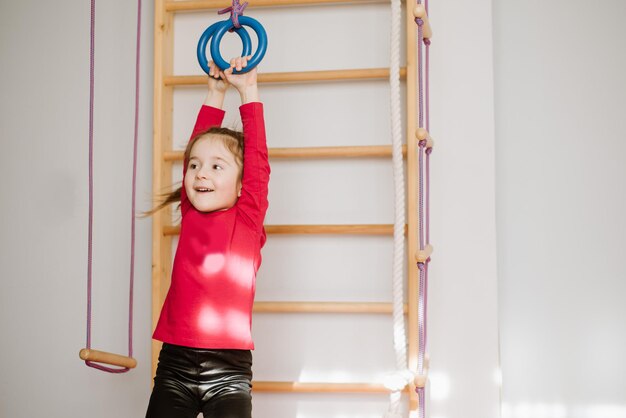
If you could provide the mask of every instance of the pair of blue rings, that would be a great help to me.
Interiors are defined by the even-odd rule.
[[[247,66],[239,71],[234,70],[233,73],[238,74],[247,72],[259,64],[266,52],[267,48],[267,35],[262,25],[255,19],[245,16],[239,16],[238,19],[241,28],[235,28],[233,22],[229,20],[217,22],[207,28],[201,36],[198,43],[197,50],[198,63],[208,75],[210,71],[206,54],[206,48],[210,39],[210,52],[212,59],[221,70],[229,69],[230,65],[221,55],[219,47],[221,41],[226,32],[232,29],[238,34],[243,44],[243,50],[240,56],[247,56],[251,54],[251,40],[249,35],[243,26],[247,26],[255,31],[258,41],[258,46],[256,51],[252,57],[248,62]]]

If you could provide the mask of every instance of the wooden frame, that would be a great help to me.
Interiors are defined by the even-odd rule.
[[[221,9],[230,6],[231,2],[227,0],[187,0],[183,1],[165,1],[165,12],[172,12],[197,11],[211,9]],[[312,5],[337,4],[354,4],[383,3],[388,2],[385,0],[255,0],[254,6],[257,7],[295,6]]]
[[[417,50],[417,32],[414,20],[412,2],[406,1],[405,6],[406,28],[406,113],[407,117],[406,126],[407,150],[407,186],[408,190],[407,197],[408,229],[413,232],[408,234],[407,243],[408,255],[408,278],[407,283],[408,311],[408,366],[410,370],[417,371],[419,343],[418,326],[418,303],[419,297],[418,268],[411,255],[416,253],[419,248],[418,242],[419,230],[417,192],[419,170],[418,163],[418,142],[415,138],[419,109],[417,105],[417,77],[418,73]],[[419,401],[416,391],[416,386],[412,383],[410,387],[409,411],[417,411],[419,407]]]
[[[353,146],[313,147],[271,148],[268,150],[270,159],[314,159],[323,158],[327,159],[334,158],[381,158],[386,157],[390,158],[392,154],[392,149],[390,145],[388,146],[380,145],[382,146]],[[165,151],[163,154],[163,160],[173,162],[182,162],[184,156],[182,151]],[[406,146],[403,146],[403,153],[406,158]]]
[[[172,168],[172,162],[163,160],[160,155],[172,148],[173,87],[165,85],[164,79],[173,73],[173,14],[165,11],[165,0],[155,0],[154,57],[154,107],[153,130],[154,134],[153,149],[153,194],[158,196],[171,182],[169,178]],[[161,307],[169,287],[172,256],[171,252],[172,238],[162,234],[163,225],[171,221],[171,208],[167,207],[153,215],[152,317],[153,330],[158,321]],[[161,346],[160,342],[152,340],[152,375],[156,374],[156,365]]]
[[[341,225],[265,225],[266,234],[315,235],[387,235],[392,236],[394,227],[393,224],[386,224],[352,225],[343,224]],[[161,233],[165,236],[175,236],[179,234],[180,230],[180,226],[164,225]]]
[[[262,73],[258,75],[258,81],[260,84],[269,83],[290,83],[342,81],[367,80],[387,80],[389,77],[389,68],[375,68],[373,69],[331,70],[325,71],[312,71],[290,72],[268,73]],[[165,77],[165,86],[178,86],[201,85],[206,84],[206,76],[172,76]],[[403,79],[406,74],[406,69],[402,68],[400,74]]]
[[[179,1],[155,0],[154,59],[154,125],[153,192],[158,195],[170,182],[173,164],[182,159],[181,153],[172,150],[173,89],[178,86],[200,85],[205,83],[204,76],[173,76],[173,13],[222,8],[231,5],[229,0]],[[417,115],[417,33],[414,22],[414,5],[407,1],[405,5],[406,25],[406,66],[401,71],[401,76],[406,79],[406,130],[407,144],[404,149],[407,163],[407,177],[408,241],[408,254],[416,254],[418,223],[417,186],[418,176],[417,142],[415,138]],[[172,236],[177,234],[177,227],[171,226],[171,210],[166,208],[153,216],[153,278],[152,319],[154,328],[158,320],[161,307],[169,285],[172,257],[171,252]],[[254,312],[295,313],[308,313],[391,314],[391,303],[311,302],[256,302]],[[259,74],[259,83],[331,82],[385,79],[389,77],[389,69],[384,68]],[[279,148],[270,150],[270,158],[378,158],[391,156],[391,146],[322,147],[293,149]],[[252,390],[261,392],[386,393],[387,389],[380,385],[353,383],[256,382]],[[275,225],[265,227],[270,234],[361,234],[392,235],[393,225]],[[408,315],[409,367],[412,371],[417,369],[418,338],[417,331],[418,271],[413,257],[408,257],[408,304],[404,309]],[[382,3],[388,1],[374,0],[255,0],[254,7],[342,4]],[[161,343],[152,341],[152,371],[154,376]],[[409,391],[409,408],[413,413],[419,406],[413,384]]]
[[[365,302],[254,302],[253,311],[257,313],[332,313],[337,314],[341,313],[354,314],[391,314],[393,307],[391,303]],[[408,312],[408,308],[405,304],[405,313]]]

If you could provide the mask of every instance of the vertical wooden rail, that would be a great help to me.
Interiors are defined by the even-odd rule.
[[[419,274],[415,260],[415,255],[418,248],[418,204],[417,200],[418,178],[418,170],[417,141],[415,135],[418,117],[417,94],[417,33],[413,13],[415,0],[407,0],[405,4],[406,26],[406,43],[407,75],[406,79],[407,147],[407,183],[408,191],[407,195],[408,245],[407,261],[408,265],[408,286],[407,293],[409,310],[408,315],[408,368],[416,372],[418,363],[418,302],[419,298],[418,275]],[[414,384],[411,384],[409,392],[409,417],[416,416],[419,404]]]
[[[418,184],[418,147],[415,135],[418,117],[417,94],[417,32],[413,14],[415,2],[406,0],[405,4],[406,26],[406,104],[407,120],[406,124],[407,150],[407,180],[408,240],[407,244],[408,262],[408,365],[411,370],[417,370],[418,352],[418,271],[414,256],[418,248],[418,235],[419,231],[417,194]],[[170,0],[155,0],[154,91],[153,192],[155,196],[161,194],[171,183],[172,160],[164,158],[164,153],[172,151],[173,84],[165,82],[173,77],[173,35],[174,11],[167,11],[166,5]],[[164,227],[171,224],[172,214],[170,206],[153,215],[153,242],[152,329],[156,326],[161,308],[170,282],[172,236],[163,233]],[[415,417],[418,409],[418,399],[414,383],[409,390],[409,403],[410,417]],[[155,374],[161,343],[152,340],[152,374]]]
[[[165,86],[164,78],[173,75],[173,14],[165,11],[166,0],[155,0],[154,76],[153,153],[153,196],[164,193],[164,188],[171,184],[171,176],[172,162],[163,160],[163,153],[172,149],[173,86]],[[163,234],[163,226],[171,224],[171,210],[169,206],[153,215],[153,235],[152,298],[152,330],[156,327],[161,307],[169,285],[171,265],[171,248],[172,238]],[[161,344],[152,339],[152,375],[154,376]]]

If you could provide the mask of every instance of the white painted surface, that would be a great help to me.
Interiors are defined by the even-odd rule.
[[[623,76],[626,71],[626,55],[624,51],[626,4],[620,1],[585,2],[581,1],[521,2],[494,2],[497,124],[497,184],[501,341],[503,388],[503,418],[626,418],[626,362],[623,354],[626,350],[626,305],[622,302],[626,291],[626,268],[623,262],[626,245],[626,196],[625,133],[626,87]]]
[[[89,7],[83,2],[47,3],[24,1],[0,5],[0,34],[3,62],[1,110],[3,187],[2,191],[1,328],[3,338],[1,362],[0,416],[21,418],[39,415],[43,408],[49,417],[143,416],[150,391],[150,221],[138,221],[135,321],[135,353],[140,367],[128,375],[112,376],[86,368],[76,357],[84,342],[87,215],[87,138]],[[459,1],[431,4],[436,36],[432,54],[432,132],[437,142],[433,160],[433,240],[436,250],[431,272],[429,342],[432,361],[430,417],[435,418],[498,417],[498,389],[492,378],[497,361],[494,183],[493,89],[490,2],[483,0],[471,4]],[[96,218],[94,252],[94,346],[124,352],[128,268],[135,2],[98,2],[96,77]],[[393,368],[390,319],[384,316],[260,315],[254,319],[256,378],[265,379],[376,381]],[[391,238],[271,237],[264,251],[264,263],[259,274],[258,300],[390,300]],[[269,30],[271,46],[261,71],[386,67],[388,58],[388,11],[384,5],[357,6],[251,9]],[[389,143],[388,88],[384,81],[263,87],[270,147]],[[381,160],[273,163],[269,223],[392,223],[391,164]],[[387,402],[386,396],[256,394],[255,417],[368,417],[383,416]],[[152,4],[146,3],[138,201],[140,210],[151,207]],[[203,18],[189,14],[176,18],[176,74],[199,74],[194,55],[197,32],[208,24]],[[183,146],[204,93],[199,88],[180,88],[175,93],[174,139]],[[227,124],[236,121],[236,96],[227,99]],[[474,15],[476,30],[467,30],[468,15]],[[482,248],[480,266],[475,254]]]

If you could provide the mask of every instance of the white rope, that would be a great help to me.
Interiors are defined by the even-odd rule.
[[[403,130],[401,112],[400,81],[400,60],[402,5],[400,0],[391,0],[391,46],[390,69],[392,152],[395,200],[394,245],[393,268],[393,303],[394,343],[397,371],[388,377],[385,382],[385,386],[391,390],[389,409],[384,418],[401,418],[400,405],[402,391],[413,379],[412,373],[407,369],[407,343],[404,310],[404,277],[405,229],[405,189],[402,144]]]

